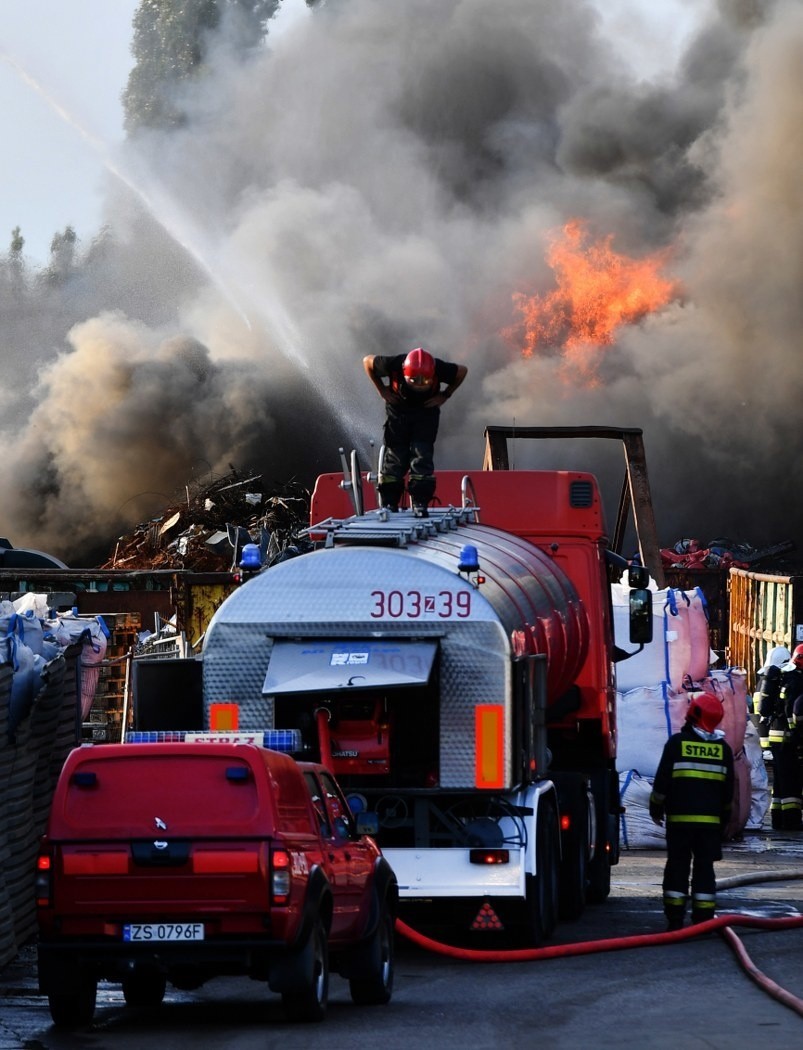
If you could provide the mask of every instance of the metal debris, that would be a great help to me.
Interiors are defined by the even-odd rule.
[[[256,543],[261,549],[263,564],[268,564],[289,547],[303,547],[306,543],[301,534],[308,524],[310,494],[304,487],[292,481],[267,488],[261,475],[241,476],[234,470],[229,474],[187,490],[181,501],[166,509],[162,516],[137,525],[131,534],[119,537],[109,558],[97,568],[128,570],[184,569],[196,572],[227,572],[236,567],[238,555],[244,543]]]

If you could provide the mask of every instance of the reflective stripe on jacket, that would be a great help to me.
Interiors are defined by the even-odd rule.
[[[733,753],[725,739],[710,741],[702,740],[690,726],[684,726],[682,730],[670,737],[664,748],[655,778],[651,802],[665,810],[668,823],[718,824],[726,822],[731,808],[734,788]]]

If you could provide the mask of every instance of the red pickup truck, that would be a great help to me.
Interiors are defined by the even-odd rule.
[[[358,832],[355,819],[333,775],[324,768],[250,743],[181,743],[86,745],[69,754],[55,792],[48,826],[38,857],[37,891],[39,983],[57,1027],[72,1028],[88,1024],[94,1015],[98,979],[119,981],[128,1006],[159,1005],[168,983],[188,991],[219,975],[241,975],[262,981],[281,995],[285,1012],[292,1021],[321,1021],[326,1013],[330,967],[348,979],[352,999],[359,1004],[388,1003],[393,987],[393,930],[398,897],[395,875],[371,838]]]

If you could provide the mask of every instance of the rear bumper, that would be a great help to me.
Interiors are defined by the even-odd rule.
[[[524,900],[525,895],[525,858],[523,850],[509,849],[509,862],[501,865],[483,865],[471,863],[469,849],[390,849],[383,853],[397,876],[400,900],[430,899],[479,898],[486,896],[505,897]]]
[[[119,980],[141,967],[153,968],[164,974],[168,980],[192,977],[200,981],[216,976],[247,976],[267,981],[274,966],[294,954],[285,942],[263,938],[207,940],[202,942],[163,942],[148,944],[134,944],[113,940],[75,938],[39,941],[38,946],[38,971],[40,990],[44,993],[67,991],[73,980],[78,982],[88,974],[99,979]]]

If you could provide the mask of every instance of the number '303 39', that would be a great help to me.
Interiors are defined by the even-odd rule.
[[[414,590],[405,591],[395,590],[387,591],[377,590],[370,593],[374,602],[370,614],[372,618],[411,619],[428,617],[447,618],[465,618],[470,616],[472,591],[462,590],[457,592],[443,591],[427,594]]]

